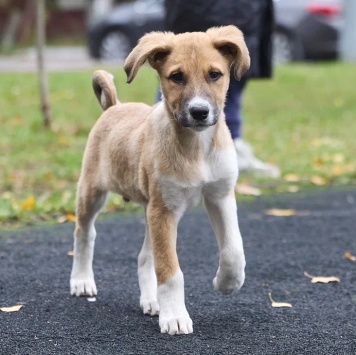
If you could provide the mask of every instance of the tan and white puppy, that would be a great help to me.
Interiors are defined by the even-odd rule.
[[[213,282],[215,288],[226,295],[241,287],[244,281],[245,260],[243,246],[238,224],[234,188],[238,175],[236,152],[223,113],[225,98],[229,83],[230,68],[233,64],[235,76],[239,79],[249,67],[250,59],[241,31],[232,25],[201,32],[179,34],[154,32],[144,36],[130,54],[124,65],[129,84],[134,78],[140,66],[146,61],[159,73],[163,97],[161,102],[152,107],[141,103],[119,103],[111,75],[103,71],[95,72],[93,78],[94,90],[104,111],[92,130],[85,150],[77,194],[77,219],[74,237],[74,260],[70,283],[71,295],[97,295],[92,266],[95,235],[94,219],[105,202],[109,190],[145,206],[146,230],[143,246],[138,258],[138,275],[141,294],[140,304],[145,314],[158,315],[161,332],[172,334],[187,334],[193,332],[192,321],[185,306],[183,275],[179,266],[176,250],[177,225],[183,213],[189,206],[196,205],[203,197],[217,240],[220,253],[219,266]]]

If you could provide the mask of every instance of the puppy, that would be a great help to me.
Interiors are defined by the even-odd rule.
[[[144,35],[124,63],[128,83],[132,82],[142,64],[146,61],[158,72],[163,96],[161,102],[151,107],[141,103],[119,103],[111,75],[103,71],[95,72],[93,78],[94,91],[104,111],[90,133],[84,155],[77,193],[76,212],[77,219],[74,236],[74,258],[70,283],[71,295],[97,295],[92,266],[96,233],[94,225],[95,218],[105,202],[108,190],[145,206],[146,230],[142,249],[138,257],[138,274],[140,290],[140,305],[145,315],[158,315],[161,333],[178,334],[193,333],[192,321],[186,309],[184,297],[184,281],[176,253],[177,224],[187,208],[198,203],[203,198],[219,246],[219,265],[213,284],[218,291],[228,294],[241,287],[244,281],[245,258],[238,223],[234,188],[238,175],[236,152],[223,113],[231,65],[238,80],[248,68],[250,63],[249,53],[240,30],[231,25],[200,32],[179,34],[154,32]]]

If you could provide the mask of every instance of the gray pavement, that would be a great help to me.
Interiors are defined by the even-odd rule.
[[[178,251],[186,285],[186,304],[194,323],[194,333],[188,336],[171,336],[159,333],[158,318],[142,315],[138,305],[139,293],[136,272],[136,261],[144,231],[142,215],[120,215],[103,218],[97,224],[98,233],[94,265],[99,295],[93,303],[84,298],[74,298],[69,295],[69,277],[72,259],[66,252],[72,248],[73,224],[26,228],[11,232],[0,232],[0,306],[23,304],[23,309],[14,313],[0,313],[0,354],[234,354],[274,354],[356,355],[356,263],[342,258],[346,250],[356,255],[356,188],[338,189],[257,198],[253,203],[239,203],[239,214],[241,230],[244,241],[247,263],[245,284],[239,292],[227,297],[218,294],[213,290],[212,283],[218,260],[216,243],[205,212],[201,208],[190,212],[181,221],[178,232]],[[304,213],[288,217],[274,217],[263,214],[266,208],[293,208]],[[338,276],[342,282],[330,284],[312,284],[303,271],[318,276]],[[270,291],[275,301],[292,303],[292,308],[272,308],[268,296]]]

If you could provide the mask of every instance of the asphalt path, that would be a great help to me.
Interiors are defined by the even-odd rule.
[[[158,318],[142,315],[138,304],[139,293],[136,271],[136,261],[144,233],[142,215],[119,215],[101,219],[97,224],[97,238],[94,267],[99,292],[95,302],[90,302],[85,298],[77,298],[69,296],[69,277],[72,259],[66,253],[72,249],[72,224],[22,229],[14,232],[0,232],[0,307],[23,304],[21,311],[10,313],[0,312],[0,354],[233,354],[348,354],[356,354],[356,263],[342,257],[346,250],[356,255],[356,189],[349,188],[344,190],[330,190],[259,198],[252,202],[239,203],[239,217],[247,261],[245,285],[240,291],[230,296],[219,295],[213,289],[212,282],[218,263],[217,246],[207,217],[203,209],[197,209],[185,215],[179,226],[178,249],[181,266],[185,276],[186,304],[194,323],[194,333],[187,336],[173,336],[159,333]],[[338,276],[342,282],[329,284],[314,284],[304,275],[305,271],[316,276]],[[287,217],[266,216],[263,211],[268,208],[295,209],[300,213]],[[293,308],[272,308],[268,292],[276,302],[290,302]]]

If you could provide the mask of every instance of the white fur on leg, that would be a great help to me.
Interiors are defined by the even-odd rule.
[[[87,235],[83,235],[83,234],[75,236],[74,247],[74,254],[73,265],[71,274],[70,283],[71,295],[82,296],[82,295],[93,296],[97,295],[97,290],[94,278],[92,267],[93,256],[96,232],[93,225]]]
[[[242,240],[238,224],[236,202],[233,195],[229,195],[224,197],[211,200],[206,199],[205,204],[214,230],[216,235],[220,251],[219,267],[216,276],[213,281],[215,289],[225,294],[230,294],[236,289],[241,288],[244,282],[245,276],[245,259]]]
[[[146,233],[144,242],[140,253],[138,259],[138,273],[139,285],[141,294],[140,299],[140,305],[142,309],[144,314],[148,314],[153,316],[159,314],[159,307],[157,299],[157,280],[154,268],[154,264],[151,246],[148,233],[146,228]]]
[[[188,334],[193,332],[193,323],[187,311],[184,300],[184,281],[183,274],[180,269],[179,269],[174,276],[158,287],[158,298],[160,309],[159,323],[162,333],[167,333],[171,335],[180,334]]]

